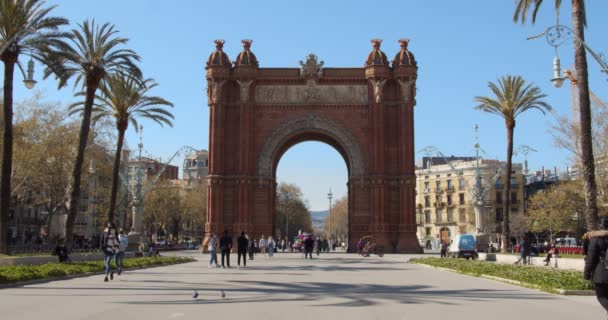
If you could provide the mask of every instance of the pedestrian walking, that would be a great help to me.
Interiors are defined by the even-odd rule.
[[[315,242],[311,235],[310,237],[305,238],[304,243],[305,252],[304,259],[306,259],[309,255],[311,260],[312,258],[312,254]]]
[[[228,235],[228,231],[226,230],[224,231],[224,235],[220,240],[220,248],[222,252],[222,258],[221,256],[222,263],[222,267],[224,268],[226,267],[230,268],[230,254],[232,249],[233,243],[232,237]],[[225,264],[225,258],[226,260],[226,266]]]
[[[523,239],[520,241],[519,246],[519,250],[520,256],[516,262],[513,264],[519,264],[521,261],[523,264],[527,264],[528,257],[530,254],[531,249],[531,245],[529,239],[527,235],[524,235]]]
[[[319,238],[317,238],[314,245],[314,249],[317,256],[319,256],[321,249],[321,239]]]
[[[596,297],[602,307],[608,312],[608,261],[606,261],[606,254],[608,247],[608,217],[601,217],[599,224],[600,230],[592,231],[588,233],[589,241],[588,251],[585,259],[584,278],[593,282],[595,289]]]
[[[113,279],[112,261],[116,253],[119,249],[119,243],[117,237],[115,225],[111,222],[108,222],[106,228],[105,228],[100,240],[100,246],[104,253],[104,257],[105,275],[104,282],[108,282],[108,276],[112,281]]]
[[[441,258],[447,257],[448,244],[447,241],[443,241],[441,244],[440,255]]]
[[[276,245],[276,242],[275,242],[273,237],[271,236],[268,237],[267,245],[267,249],[269,258],[271,258],[273,257],[274,249]]]
[[[217,236],[213,232],[210,238],[208,245],[208,249],[210,256],[209,268],[213,267],[211,266],[219,267],[218,261],[217,258],[217,253],[218,241]]]
[[[255,239],[251,239],[249,242],[248,249],[249,256],[249,260],[254,260],[255,246]]]
[[[267,240],[266,240],[264,235],[263,234],[259,241],[259,247],[261,255],[264,256],[266,252]]]
[[[287,243],[286,240],[287,239],[283,239],[282,238],[281,243],[282,252],[285,252]]]
[[[243,259],[243,267],[246,267],[246,255],[249,244],[249,241],[245,235],[245,232],[241,232],[241,236],[237,239],[237,264],[240,269],[241,259],[241,255]]]
[[[115,256],[115,261],[118,271],[118,275],[120,276],[123,270],[125,252],[126,252],[128,245],[128,237],[125,233],[122,227],[119,231],[118,239],[119,243],[119,249]]]

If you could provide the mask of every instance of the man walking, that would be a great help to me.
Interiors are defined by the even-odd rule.
[[[226,257],[226,264],[229,269],[230,267],[230,253],[233,245],[233,241],[231,236],[228,235],[228,231],[226,230],[224,231],[224,235],[220,240],[220,247],[222,251],[222,267],[225,268],[224,260]]]
[[[311,235],[304,240],[305,254],[305,260],[309,255],[311,260],[312,258],[312,254],[315,242]]]
[[[237,239],[237,263],[239,268],[240,268],[241,258],[242,255],[243,261],[243,266],[246,267],[246,255],[249,243],[249,241],[245,236],[245,232],[241,232],[241,236]]]

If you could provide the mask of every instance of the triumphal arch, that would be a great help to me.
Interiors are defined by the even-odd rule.
[[[252,40],[242,40],[243,50],[233,63],[223,51],[224,40],[215,40],[216,49],[210,56],[206,64],[207,95],[210,112],[210,159],[207,189],[207,207],[206,238],[212,232],[220,235],[225,229],[235,236],[242,230],[256,236],[273,234],[275,229],[276,168],[281,157],[293,145],[306,141],[320,141],[333,146],[343,157],[348,169],[348,194],[349,248],[355,251],[357,239],[372,234],[387,252],[420,252],[420,247],[416,235],[414,151],[414,128],[415,84],[417,77],[417,65],[413,55],[408,49],[408,39],[399,40],[400,50],[391,62],[380,48],[382,40],[372,39],[373,50],[367,56],[363,67],[349,68],[327,68],[314,54],[310,54],[295,68],[261,68],[251,49]]]

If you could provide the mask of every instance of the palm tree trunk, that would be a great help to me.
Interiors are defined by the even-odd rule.
[[[507,147],[506,172],[506,184],[505,191],[506,193],[505,200],[506,198],[502,226],[503,241],[502,252],[504,253],[509,252],[510,246],[511,245],[510,238],[511,238],[510,231],[510,219],[511,199],[510,195],[511,191],[511,184],[510,182],[511,178],[513,146],[513,136],[515,124],[513,120],[512,124],[509,120],[506,121],[507,133]]]
[[[8,254],[8,229],[10,208],[11,188],[12,164],[13,142],[13,87],[14,61],[4,61],[4,92],[3,123],[4,127],[3,134],[3,147],[0,188],[0,254]]]
[[[121,157],[121,153],[123,146],[124,140],[125,130],[119,130],[118,135],[117,147],[114,162],[113,168],[112,183],[111,195],[109,208],[108,215],[108,221],[114,221],[115,210],[119,181],[119,176]]]
[[[80,207],[81,177],[84,160],[85,150],[88,142],[93,104],[95,95],[99,82],[91,81],[87,79],[86,94],[82,121],[80,131],[78,149],[72,175],[73,181],[70,202],[66,224],[66,246],[71,250],[73,237],[73,229],[75,218],[79,211]]]
[[[592,137],[590,99],[588,80],[588,68],[585,48],[581,45],[575,45],[575,66],[578,77],[579,111],[581,134],[581,148],[582,154],[581,158],[585,193],[586,215],[587,230],[593,230],[597,229],[598,216],[597,201],[597,187],[595,177],[595,166],[592,145]],[[573,24],[575,36],[584,42],[584,19],[583,21],[584,7],[583,0],[572,0],[572,8]]]

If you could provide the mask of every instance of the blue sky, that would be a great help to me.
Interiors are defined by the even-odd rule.
[[[536,24],[522,26],[511,21],[515,1],[466,1],[440,0],[418,1],[256,1],[140,0],[52,0],[49,4],[59,4],[53,15],[67,17],[73,24],[89,19],[116,24],[121,36],[132,39],[127,45],[142,57],[141,67],[145,76],[154,78],[159,84],[154,93],[174,102],[175,128],[161,128],[152,123],[143,123],[145,150],[155,156],[167,159],[183,144],[207,150],[209,117],[205,91],[204,62],[214,49],[213,39],[226,39],[225,51],[232,60],[242,50],[240,39],[254,39],[252,49],[263,67],[294,67],[312,51],[329,67],[360,67],[371,50],[370,38],[384,38],[382,49],[391,59],[399,49],[397,39],[405,37],[412,39],[409,47],[418,60],[417,105],[415,111],[416,150],[428,145],[435,145],[447,155],[469,155],[473,153],[474,124],[480,125],[480,142],[488,157],[504,159],[506,147],[504,123],[497,117],[474,110],[473,96],[490,94],[487,83],[507,74],[520,75],[539,86],[548,96],[546,100],[560,113],[570,113],[570,92],[568,83],[558,90],[550,86],[553,50],[543,39],[527,42],[526,37],[539,33],[556,22],[552,1],[545,1]],[[346,166],[338,153],[329,146],[311,142],[293,146],[279,162],[278,179],[300,185],[313,210],[327,209],[327,193],[330,185],[336,198],[346,195]],[[533,111],[518,119],[515,135],[515,145],[525,144],[539,151],[528,155],[531,169],[566,167],[570,154],[554,146],[548,130],[553,120],[552,116]],[[608,11],[608,1],[588,1],[587,43],[597,51],[608,52],[605,35],[608,25],[605,15]],[[57,92],[55,80],[40,81],[37,87],[50,101],[73,102],[71,86]],[[608,100],[608,85],[597,64],[589,59],[591,89],[603,100]],[[563,68],[573,64],[573,46],[568,43],[559,48]],[[563,24],[571,25],[569,1],[565,1],[560,20]],[[18,86],[15,92],[16,102],[25,99],[33,93]],[[131,128],[126,141],[131,148],[137,145],[136,136]]]

